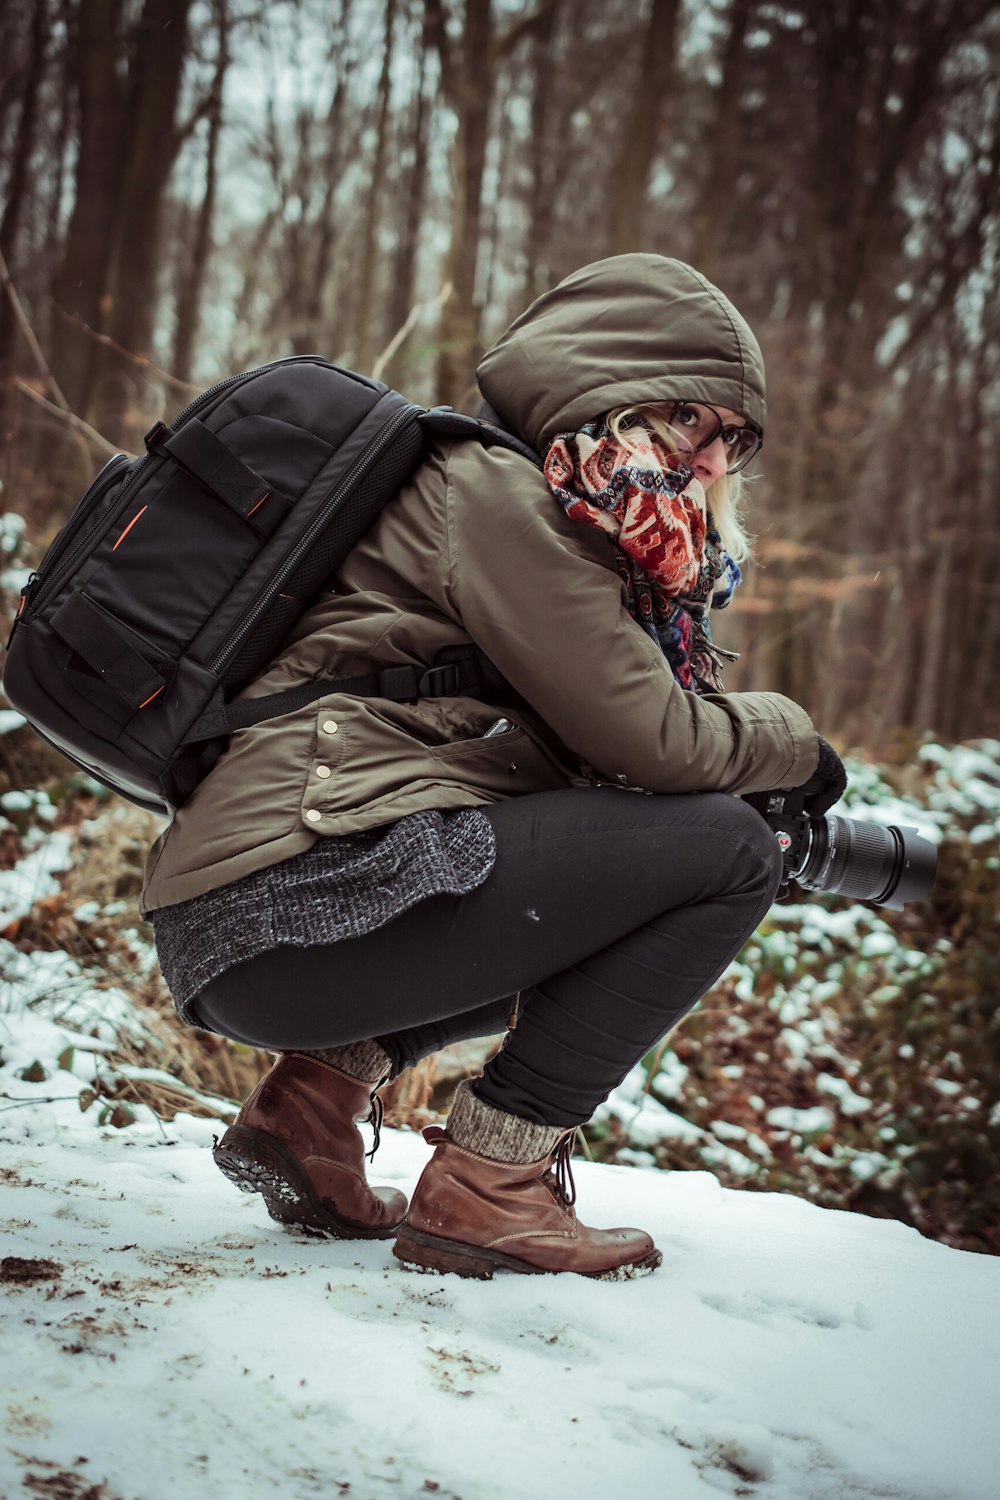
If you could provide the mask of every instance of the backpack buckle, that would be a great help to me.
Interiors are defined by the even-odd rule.
[[[151,453],[166,437],[171,435],[171,428],[159,419],[149,429],[144,436],[144,445],[147,451]]]
[[[419,694],[425,697],[454,696],[479,683],[479,673],[473,659],[468,658],[458,661],[434,666],[423,672],[419,679]]]
[[[413,666],[401,666],[382,669],[378,674],[378,695],[394,701],[405,701],[428,697],[454,696],[480,683],[480,675],[474,659],[467,658],[455,662],[438,665],[422,670]]]

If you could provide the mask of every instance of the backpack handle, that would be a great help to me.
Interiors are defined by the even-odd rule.
[[[120,699],[134,710],[143,707],[160,693],[166,685],[166,678],[135,646],[125,626],[106,610],[81,591],[69,596],[51,618],[52,629]]]
[[[292,502],[242,461],[216,434],[197,418],[190,418],[174,433],[165,424],[157,423],[146,436],[147,451],[163,451],[215,497],[245,522],[261,541],[267,541],[292,509]]]

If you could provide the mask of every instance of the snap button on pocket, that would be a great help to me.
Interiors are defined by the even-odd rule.
[[[322,815],[320,811],[316,809],[309,809],[305,814],[306,819],[311,822],[317,822],[321,820]]]
[[[331,720],[326,720],[322,725],[323,732],[329,734],[335,734],[338,730],[338,722]]]
[[[326,765],[317,765],[315,772],[318,778],[325,779],[331,777],[331,768]]]

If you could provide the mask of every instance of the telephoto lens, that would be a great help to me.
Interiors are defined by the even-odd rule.
[[[936,847],[913,827],[875,824],[830,814],[809,820],[806,855],[799,868],[789,873],[803,887],[820,890],[902,910],[906,903],[923,900],[933,888],[937,860]]]
[[[832,814],[812,816],[805,812],[802,788],[774,790],[746,795],[742,798],[755,808],[774,831],[783,857],[786,882],[793,880],[806,889],[819,890],[901,910],[905,904],[925,899],[933,889],[937,860],[936,847],[913,827],[885,826]]]

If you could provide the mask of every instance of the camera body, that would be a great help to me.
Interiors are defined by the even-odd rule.
[[[906,903],[925,899],[933,887],[937,861],[936,848],[913,827],[870,823],[834,814],[813,817],[806,809],[808,794],[801,788],[781,788],[745,795],[742,799],[755,808],[775,834],[783,860],[786,883],[793,880],[806,889],[826,891],[902,910]]]

